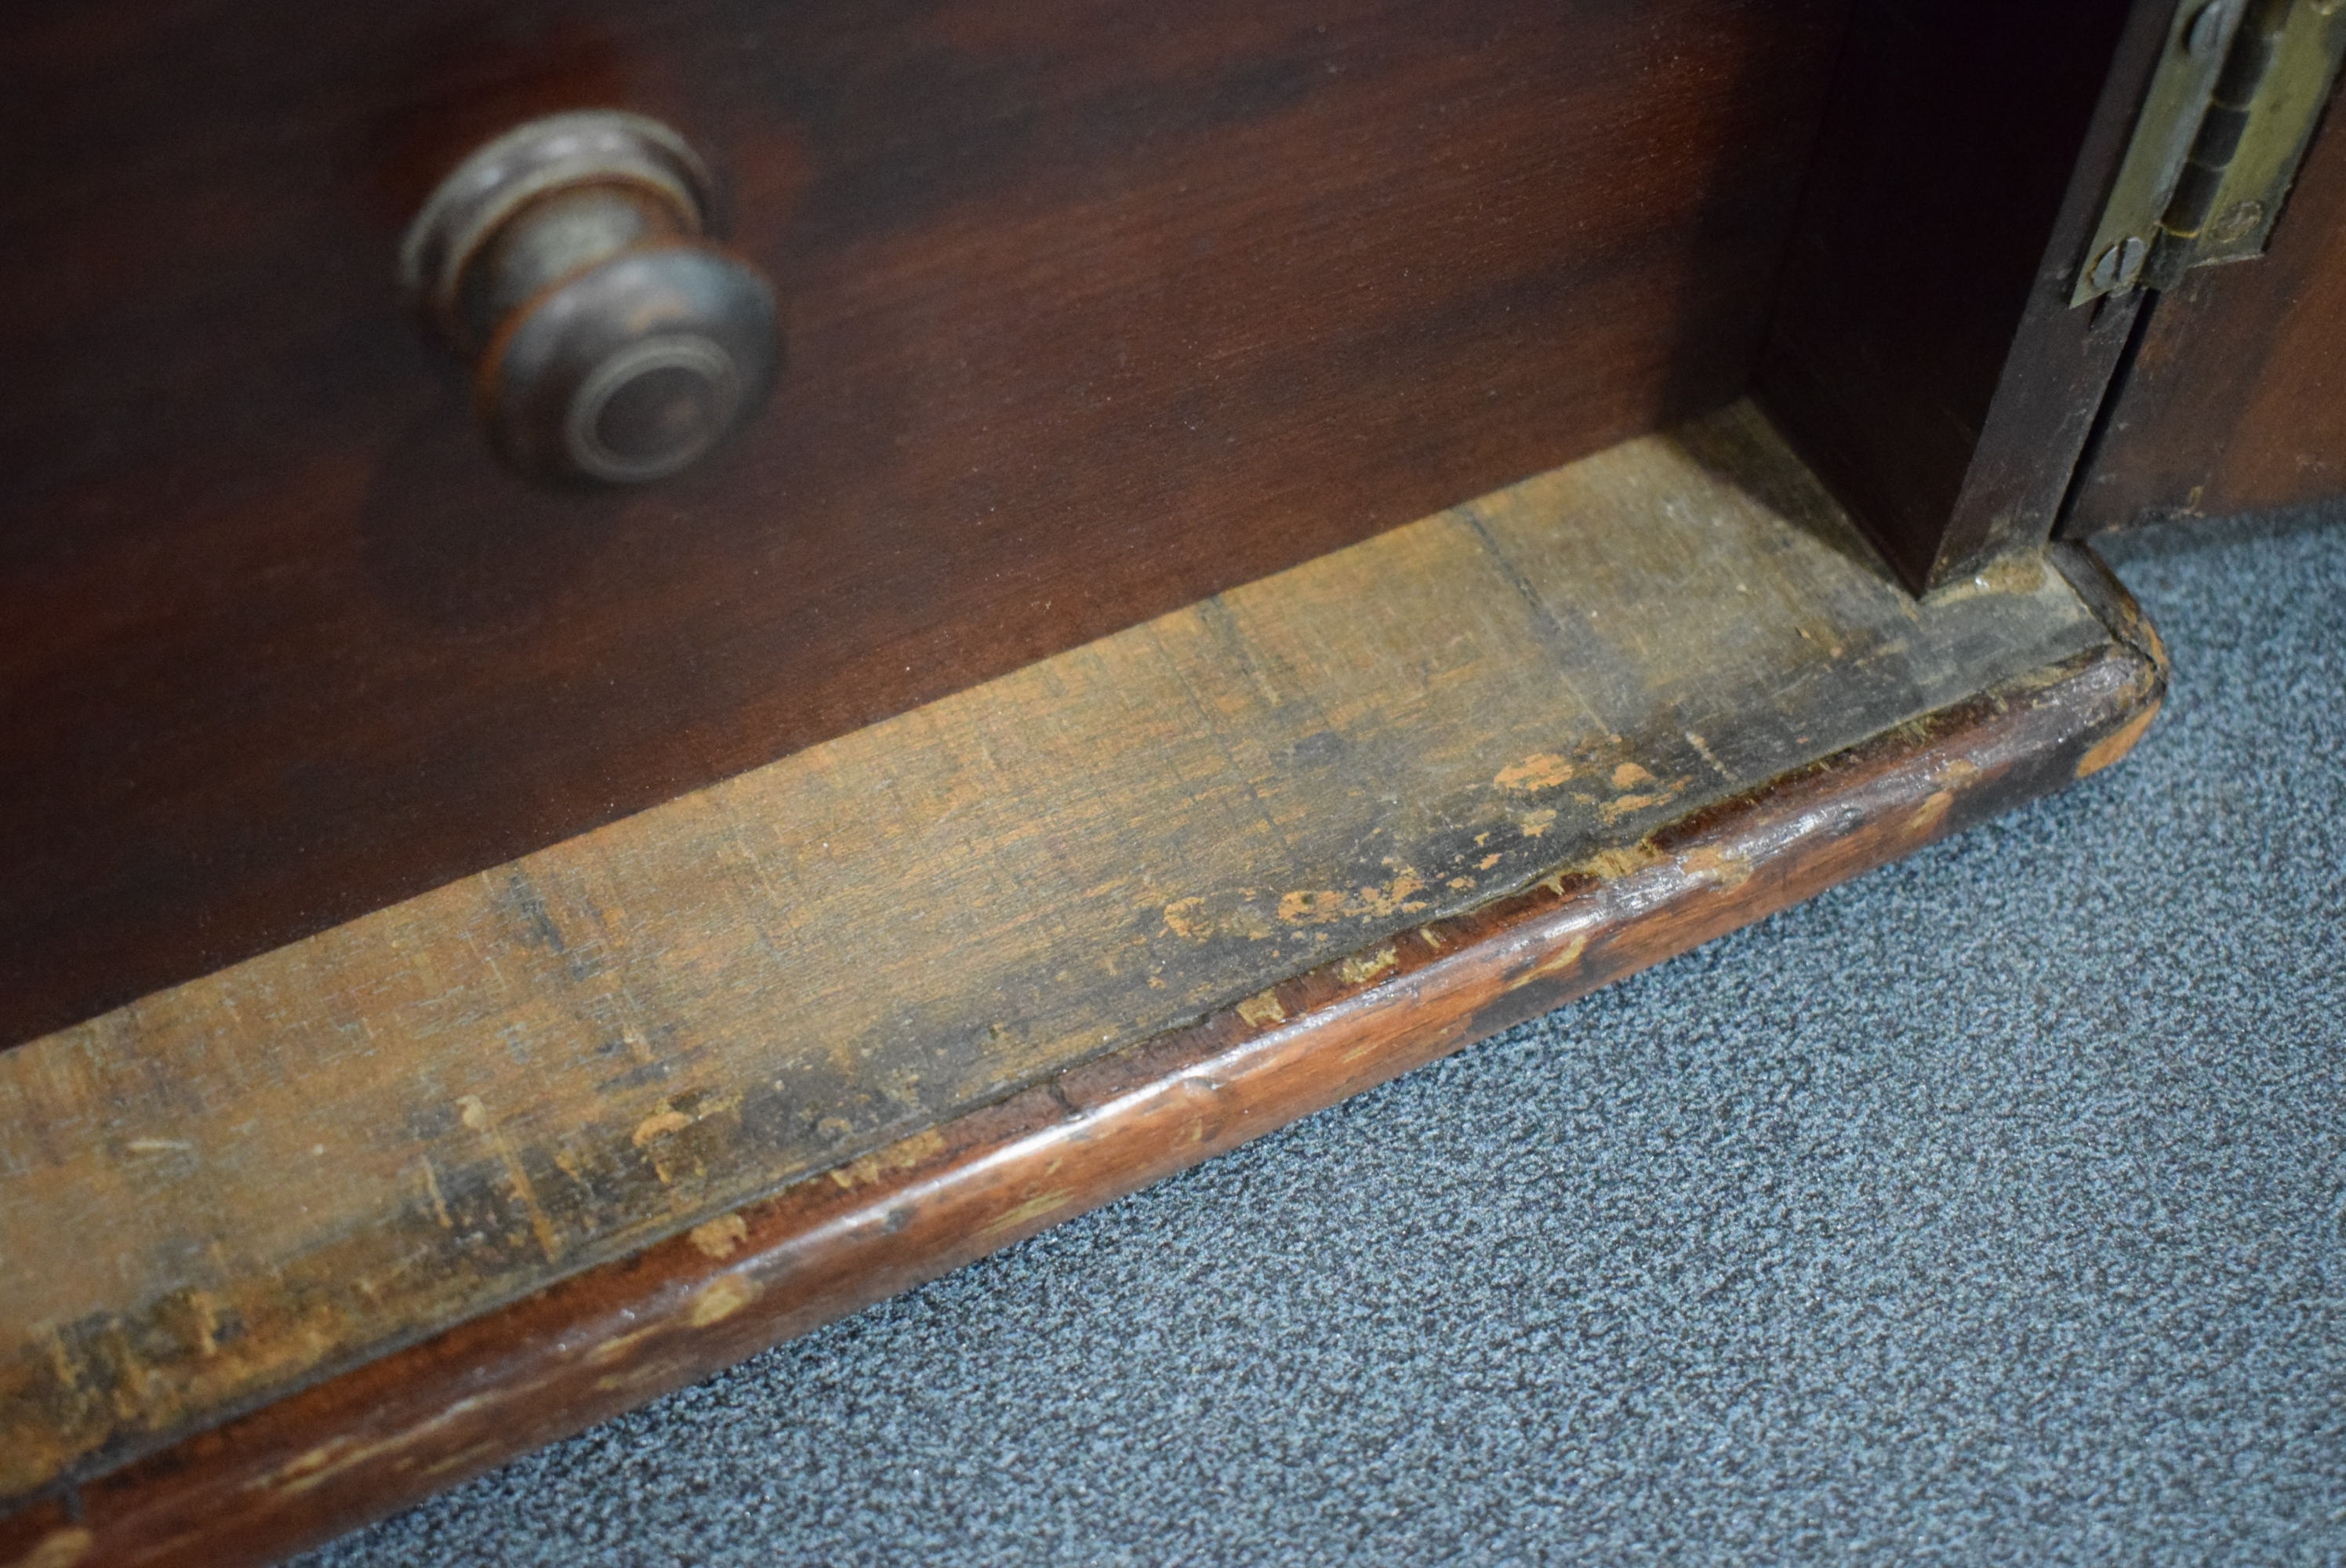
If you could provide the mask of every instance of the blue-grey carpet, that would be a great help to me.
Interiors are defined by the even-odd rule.
[[[1635,1562],[2346,1563],[2346,526],[2301,517],[2130,538],[2108,550],[2171,644],[2177,677],[2167,714],[2125,766],[1121,1203],[492,1475],[317,1554],[317,1568],[433,1564]]]

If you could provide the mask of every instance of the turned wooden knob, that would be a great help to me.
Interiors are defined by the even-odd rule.
[[[639,115],[592,110],[532,121],[475,150],[439,186],[413,223],[402,249],[402,284],[433,331],[474,367],[478,418],[494,449],[516,470],[541,478],[638,484],[668,476],[699,460],[762,402],[780,359],[774,300],[760,274],[705,236],[709,181],[705,166],[676,132]]]

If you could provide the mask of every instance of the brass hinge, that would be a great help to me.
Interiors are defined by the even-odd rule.
[[[2072,305],[2135,287],[2170,288],[2191,268],[2260,256],[2346,55],[2346,0],[2182,0],[2100,223],[2079,264]]]

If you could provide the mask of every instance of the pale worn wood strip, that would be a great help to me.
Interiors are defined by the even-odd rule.
[[[0,1494],[114,1458],[648,1242],[1114,1046],[1132,1043],[1415,923],[1478,905],[1544,871],[2104,638],[2100,626],[2055,575],[2025,570],[1915,606],[1872,565],[1755,414],[1739,409],[1677,435],[1643,439],[452,885],[0,1056]]]

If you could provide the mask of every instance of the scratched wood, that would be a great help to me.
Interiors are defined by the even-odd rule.
[[[1742,405],[1668,435],[1646,437],[25,1045],[0,1064],[0,1496],[94,1472],[909,1135],[1425,922],[1449,918],[1949,703],[2108,646],[2109,633],[2061,575],[2025,557],[1918,603],[1898,587],[1758,416]]]
[[[1895,728],[1833,757],[1556,870],[1525,891],[1426,924],[852,1161],[187,1440],[0,1522],[0,1563],[53,1568],[259,1568],[826,1321],[1219,1152],[2118,759],[2147,728],[2165,687],[2165,658],[2122,590],[2079,548],[2053,552],[2112,634],[2106,645]]]

